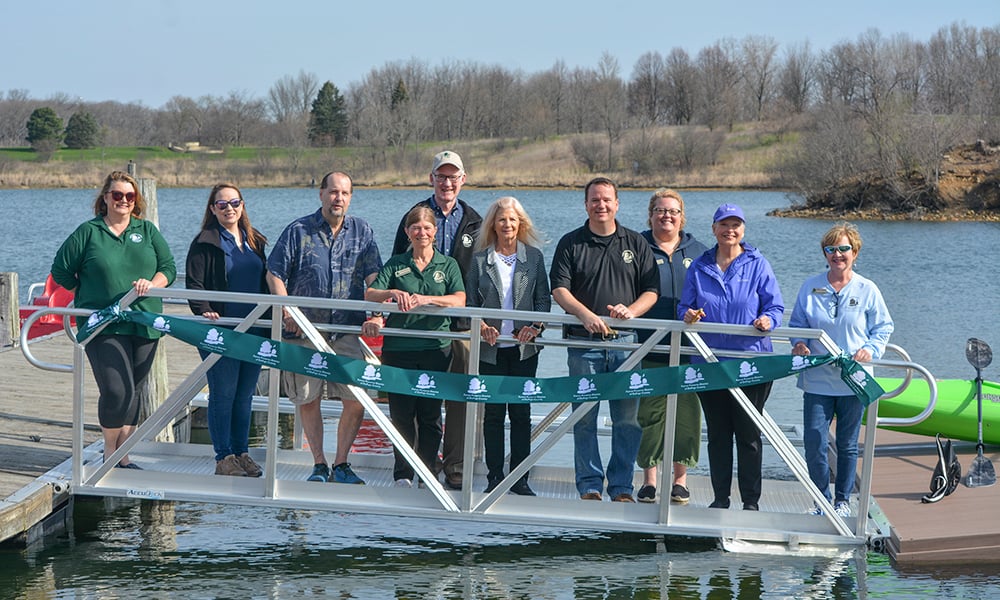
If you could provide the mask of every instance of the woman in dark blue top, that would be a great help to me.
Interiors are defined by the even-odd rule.
[[[266,293],[265,268],[265,237],[251,226],[240,190],[233,184],[221,183],[211,189],[205,212],[201,231],[189,248],[186,263],[186,287],[190,289],[253,293]],[[263,469],[248,455],[249,432],[252,398],[260,372],[260,365],[222,356],[206,374],[209,387],[208,422],[216,460],[216,475],[260,477]],[[193,313],[214,321],[222,317],[236,318],[245,317],[253,308],[252,304],[190,300],[189,304]],[[200,351],[204,359],[209,353]]]

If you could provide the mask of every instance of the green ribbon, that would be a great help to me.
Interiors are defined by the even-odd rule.
[[[235,359],[363,388],[430,398],[489,403],[537,403],[598,401],[724,389],[762,383],[797,374],[806,369],[828,364],[840,366],[842,378],[866,406],[885,393],[875,380],[855,361],[845,354],[812,356],[775,355],[729,360],[716,363],[696,363],[631,371],[543,378],[479,375],[403,369],[330,354],[308,347],[283,342],[215,325],[141,311],[121,311],[117,305],[93,313],[76,337],[81,343],[99,326],[112,320],[138,323],[207,351]]]

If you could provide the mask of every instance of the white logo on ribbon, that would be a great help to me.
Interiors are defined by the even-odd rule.
[[[361,379],[370,382],[381,382],[381,377],[380,370],[376,367],[374,365],[368,364],[365,368],[363,373]]]
[[[739,379],[744,379],[758,375],[760,374],[755,364],[748,361],[742,361],[739,367]]]
[[[537,381],[528,380],[524,383],[523,392],[523,396],[530,396],[539,395],[543,393],[541,387]]]
[[[484,382],[476,377],[470,379],[468,390],[467,393],[470,394],[482,394],[487,393],[487,388]]]
[[[170,332],[171,328],[169,322],[162,316],[157,316],[153,322],[152,327],[157,330],[164,332]]]
[[[256,355],[262,358],[275,358],[277,355],[277,348],[270,341],[266,340],[261,343],[259,350]]]
[[[630,376],[629,387],[629,391],[649,389],[648,381],[645,375],[641,373],[634,373]]]
[[[856,371],[850,375],[851,379],[853,380],[862,387],[866,387],[868,383],[867,374],[863,371]]]
[[[431,390],[436,389],[436,384],[433,378],[429,374],[425,373],[421,373],[417,381],[416,388],[422,390]]]
[[[324,357],[318,352],[315,352],[312,356],[307,368],[320,371],[326,371],[328,364]]]
[[[797,355],[792,357],[792,370],[800,370],[805,368],[809,366],[809,361],[805,357]]]
[[[693,367],[688,367],[685,371],[684,384],[693,384],[701,382],[705,380],[703,375],[700,370]]]
[[[224,345],[224,337],[220,331],[212,327],[207,333],[203,343],[207,345],[218,346]]]

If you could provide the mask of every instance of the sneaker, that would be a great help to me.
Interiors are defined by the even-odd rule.
[[[581,500],[591,500],[602,501],[602,496],[601,492],[595,490],[591,490],[580,495]]]
[[[679,504],[687,504],[690,499],[690,495],[689,491],[685,486],[678,484],[674,484],[671,491],[671,502]]]
[[[355,474],[350,465],[351,464],[345,462],[335,466],[333,470],[333,478],[336,483],[340,483],[360,485],[365,485],[365,481]]]
[[[119,464],[115,465],[116,468],[130,469],[135,470],[143,470],[142,467],[141,467],[134,463],[130,462],[130,463],[123,465],[119,463]]]
[[[248,453],[243,453],[236,458],[248,477],[262,477],[262,467],[251,458]]]
[[[236,456],[231,454],[216,462],[215,475],[246,477],[247,474],[242,466]]]
[[[744,503],[743,506],[743,510],[748,511],[759,511],[759,507],[757,503]]]
[[[311,474],[307,479],[307,481],[318,482],[328,482],[330,479],[330,472],[328,466],[325,464],[316,464]]]
[[[715,499],[709,506],[709,508],[726,509],[730,508],[730,501],[727,497],[726,499]]]
[[[395,487],[406,488],[412,488],[412,480],[404,478],[400,478],[395,480],[394,485]]]
[[[851,511],[849,503],[845,501],[840,501],[835,504],[835,511],[840,517],[845,519],[851,517]]]
[[[652,485],[645,485],[640,488],[637,494],[637,501],[644,503],[651,503],[655,502],[656,491],[656,487]]]
[[[635,503],[636,501],[633,496],[629,493],[621,493],[616,496],[612,501],[614,502]]]
[[[818,506],[814,504],[814,507],[805,513],[814,516],[822,516],[826,513]]]

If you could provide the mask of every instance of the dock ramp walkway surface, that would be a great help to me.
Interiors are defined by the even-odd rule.
[[[259,479],[216,476],[214,454],[211,445],[157,442],[155,437],[179,415],[204,398],[205,372],[220,356],[212,353],[176,386],[126,443],[104,462],[101,443],[84,446],[83,388],[87,366],[83,342],[74,344],[73,365],[47,363],[32,355],[29,344],[21,343],[26,359],[39,368],[73,374],[73,458],[46,475],[46,479],[74,494],[168,501],[206,502],[501,523],[714,538],[730,549],[791,553],[839,550],[869,544],[880,550],[889,530],[870,494],[875,427],[867,427],[857,496],[849,519],[840,518],[810,481],[804,460],[782,428],[766,413],[757,413],[738,387],[730,389],[788,468],[787,478],[765,480],[758,511],[743,511],[735,501],[731,510],[709,509],[712,493],[708,477],[689,475],[690,502],[685,505],[671,504],[669,498],[651,503],[596,502],[579,500],[571,458],[566,459],[566,445],[572,446],[572,436],[565,435],[593,404],[585,401],[576,411],[569,402],[546,402],[551,410],[534,425],[531,455],[492,492],[486,495],[485,466],[480,459],[482,402],[471,402],[465,427],[465,476],[461,490],[447,490],[419,460],[369,391],[352,386],[355,397],[365,408],[367,415],[418,473],[411,488],[394,485],[391,453],[352,453],[350,463],[368,485],[322,484],[305,481],[313,467],[311,453],[301,449],[298,433],[292,449],[279,448],[277,422],[282,406],[278,377],[271,377],[266,402],[267,422],[264,446],[251,449],[250,455],[265,468]],[[317,350],[332,356],[325,333],[358,333],[357,329],[314,324],[303,317],[301,307],[391,312],[393,306],[368,302],[155,288],[148,294],[178,300],[198,299],[252,303],[257,306],[245,319],[212,322],[212,326],[226,325],[241,333],[252,326],[269,328],[272,340],[280,340],[280,323],[260,318],[266,311],[288,309]],[[650,373],[637,367],[650,350],[670,354],[670,365],[677,370],[683,354],[701,354],[710,365],[720,358],[766,359],[758,353],[715,353],[700,340],[699,332],[763,335],[751,327],[643,319],[607,321],[615,329],[649,329],[653,334],[643,344],[615,344],[632,352],[620,369],[633,377]],[[579,323],[572,315],[487,309],[422,307],[416,311],[472,318],[470,332],[433,332],[436,337],[471,340],[470,376],[477,375],[480,323],[483,318],[509,318],[547,323],[550,332]],[[822,331],[779,327],[768,334],[774,339],[811,338],[821,339],[833,357],[842,353]],[[664,464],[671,464],[676,395],[667,396]],[[933,377],[921,366],[905,361],[876,361],[877,365],[919,374],[934,388]],[[539,340],[547,347],[596,347],[604,342],[561,339],[551,334]],[[536,498],[507,494],[511,486],[529,469]],[[70,308],[48,308],[37,312],[32,319],[50,313],[89,317],[94,311]],[[210,323],[200,317],[171,315],[168,320],[183,329],[181,321],[206,326]],[[111,468],[126,453],[145,470]],[[419,336],[429,332],[384,329],[384,335]],[[130,291],[114,311],[127,312],[136,295]],[[658,490],[669,489],[669,470],[661,469]],[[822,516],[805,514],[816,504],[825,510]],[[642,473],[636,471],[635,488],[642,486]],[[734,484],[733,499],[740,498]]]

